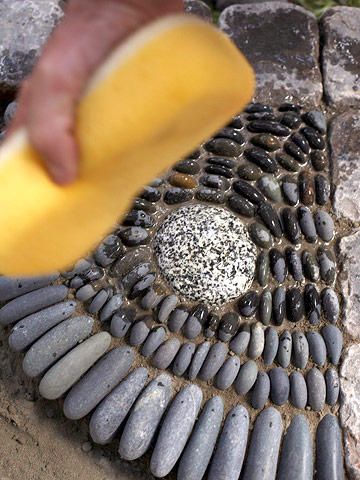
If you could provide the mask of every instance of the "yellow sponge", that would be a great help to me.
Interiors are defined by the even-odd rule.
[[[51,182],[38,155],[28,142],[26,130],[17,131],[0,149],[0,272],[9,275],[41,274],[68,267],[97,244],[115,225],[126,211],[133,196],[147,183],[167,167],[188,153],[227,122],[230,117],[242,109],[252,96],[254,85],[253,71],[243,56],[227,37],[215,28],[191,16],[178,15],[167,17],[152,24],[130,37],[127,42],[118,47],[96,73],[78,106],[76,128],[76,136],[80,146],[80,175],[78,180],[70,186],[60,187]]]

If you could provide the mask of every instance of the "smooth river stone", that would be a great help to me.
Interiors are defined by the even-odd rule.
[[[240,367],[240,359],[236,356],[232,356],[225,361],[215,377],[215,383],[214,381],[215,386],[221,390],[225,390],[229,388],[233,383],[238,374]]]
[[[263,353],[263,357],[265,365],[271,365],[274,361],[277,354],[278,349],[279,345],[279,338],[276,329],[272,327],[267,327],[265,334],[265,345]]]
[[[35,377],[41,374],[49,367],[78,343],[88,337],[91,333],[94,323],[94,319],[88,316],[80,316],[66,320],[48,332],[35,343],[31,347],[26,354],[23,360],[22,366],[26,375],[30,377]]]
[[[254,428],[252,433],[245,469],[242,480],[275,480],[280,445],[283,427],[282,422],[281,415],[274,407],[269,407],[260,413],[255,422]]]
[[[308,391],[308,403],[314,411],[321,411],[325,404],[326,394],[326,385],[324,377],[320,370],[313,368],[308,371],[306,378],[307,387]]]
[[[331,367],[326,370],[325,374],[326,390],[326,403],[332,406],[337,403],[340,391],[340,382],[337,370]]]
[[[240,395],[245,395],[251,389],[255,382],[257,377],[258,372],[258,368],[256,363],[252,360],[248,360],[245,364],[241,366],[239,373],[236,379],[234,384],[236,392]]]
[[[196,424],[180,460],[177,475],[177,480],[201,480],[204,476],[211,458],[221,426],[224,409],[223,401],[220,397],[216,396],[207,401]]]
[[[309,351],[314,363],[319,366],[323,366],[326,361],[326,346],[323,338],[318,332],[312,331],[306,333],[309,346]]]
[[[327,414],[319,423],[316,434],[316,480],[343,480],[344,478],[343,460],[342,449],[342,433],[337,418],[331,414]]]
[[[189,315],[189,311],[180,308],[176,308],[170,315],[170,317],[167,324],[168,327],[171,332],[178,332],[180,331]]]
[[[309,347],[308,342],[304,333],[296,331],[292,335],[292,340],[293,362],[294,366],[301,369],[305,368],[308,362],[309,356]]]
[[[337,365],[339,362],[342,351],[343,341],[343,337],[342,333],[336,326],[332,325],[327,325],[320,331],[323,337],[325,342],[328,356],[332,364]]]
[[[243,354],[247,350],[250,340],[250,330],[249,325],[245,324],[244,326],[240,327],[240,331],[239,332],[231,341],[229,347],[230,345],[230,350],[239,355]]]
[[[304,409],[306,406],[308,397],[306,381],[301,373],[297,371],[295,371],[290,374],[290,401],[295,408]]]
[[[173,365],[173,373],[178,376],[182,376],[185,372],[189,366],[196,347],[194,343],[184,343],[181,347],[176,356]]]
[[[92,440],[98,444],[104,445],[110,442],[115,436],[118,430],[144,386],[148,377],[148,372],[146,368],[140,367],[129,374],[98,406],[92,415],[89,425],[89,430]]]
[[[30,292],[47,286],[51,283],[59,278],[59,273],[55,273],[47,276],[27,277],[16,277],[18,278],[4,276],[0,278],[0,302],[5,302],[13,299],[19,296]]]
[[[148,450],[160,422],[172,397],[173,392],[172,381],[170,376],[166,374],[161,374],[153,380],[148,385],[136,402],[125,425],[120,441],[119,448],[119,453],[120,457],[126,460],[134,460],[142,456]]]
[[[55,286],[49,286],[31,292],[16,298],[12,300],[0,309],[0,325],[6,326],[19,320],[27,316],[64,300],[68,293],[68,288],[63,285],[59,285]]]
[[[211,346],[210,342],[206,341],[206,342],[201,343],[197,348],[195,353],[192,359],[189,369],[188,376],[190,380],[194,380],[197,377],[200,370],[206,358]]]
[[[111,336],[106,332],[100,332],[83,342],[67,354],[52,367],[45,375],[42,379],[39,386],[39,391],[42,396],[49,400],[53,400],[59,398],[73,385],[78,381],[81,377],[106,351],[109,347],[111,342]]]
[[[176,338],[170,338],[159,347],[156,352],[151,362],[154,367],[160,369],[166,369],[171,363],[179,350],[180,346],[180,341]]]
[[[280,365],[284,368],[286,368],[290,365],[292,350],[292,337],[289,331],[285,330],[280,336],[279,341],[279,346],[277,356],[277,360]]]
[[[75,311],[76,305],[76,301],[64,301],[66,302],[59,303],[26,317],[15,325],[8,340],[10,348],[14,351],[22,351],[40,337],[43,333],[47,332],[51,328],[70,317]]]
[[[271,388],[271,399],[275,405],[282,405],[287,402],[289,395],[290,389],[290,385],[288,376],[287,371],[280,367],[277,367],[270,370],[269,373]]]
[[[213,344],[203,364],[199,373],[199,378],[204,381],[208,381],[212,379],[216,374],[219,370],[225,361],[228,351],[228,347],[226,343],[218,342]]]
[[[261,356],[264,349],[265,339],[263,326],[260,322],[256,322],[252,328],[251,333],[251,337],[248,349],[248,355],[251,359],[255,359]]]
[[[247,411],[242,405],[237,405],[231,409],[227,416],[209,469],[208,480],[238,480],[242,467],[246,450],[249,424],[249,416]]]
[[[128,340],[130,345],[133,346],[138,346],[142,344],[146,339],[149,335],[150,329],[146,320],[142,320],[133,324],[133,325],[130,332],[129,340]]]
[[[89,370],[86,374],[70,391],[67,395],[64,402],[63,410],[66,417],[73,420],[77,420],[85,416],[98,405],[103,398],[125,377],[131,367],[134,360],[134,350],[127,346],[123,346],[114,349],[108,353],[95,365]]]
[[[163,342],[166,336],[166,333],[165,328],[161,327],[155,329],[150,333],[142,347],[141,352],[141,353],[144,357],[148,357],[152,355],[158,348]]]
[[[190,435],[199,412],[203,396],[201,388],[193,384],[190,384],[182,389],[177,395],[170,406],[163,421],[152,455],[150,463],[150,470],[153,475],[161,478],[167,475],[173,468],[180,456]]]
[[[101,322],[104,322],[110,319],[113,315],[121,306],[124,300],[124,299],[123,295],[119,293],[112,296],[102,309],[100,313],[100,317],[99,317]]]
[[[265,372],[259,372],[254,386],[251,392],[251,404],[253,408],[258,409],[262,409],[265,405],[269,397],[270,389],[270,380],[268,374]]]
[[[284,438],[282,446],[278,471],[277,480],[313,480],[313,454],[312,437],[307,420],[303,415],[296,415],[292,420]]]
[[[175,308],[178,303],[178,297],[175,295],[169,295],[164,299],[160,305],[158,313],[158,321],[162,323],[166,323],[171,313]]]

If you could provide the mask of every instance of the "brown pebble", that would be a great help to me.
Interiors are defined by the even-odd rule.
[[[304,172],[302,172],[299,176],[298,184],[299,190],[300,198],[303,204],[309,206],[313,204],[315,199],[315,195],[313,185],[313,178],[308,174]]]
[[[172,175],[168,180],[171,185],[182,188],[187,189],[191,189],[195,188],[198,184],[195,178],[190,175],[183,174],[179,173]]]

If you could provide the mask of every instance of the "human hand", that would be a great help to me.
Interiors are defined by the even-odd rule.
[[[50,176],[56,183],[64,185],[74,181],[78,172],[78,148],[74,135],[75,111],[76,105],[92,74],[114,48],[140,27],[164,15],[182,12],[183,0],[69,0],[64,18],[51,36],[30,76],[24,82],[19,95],[17,112],[9,130],[9,134],[21,126],[26,127],[30,142],[42,156]]]

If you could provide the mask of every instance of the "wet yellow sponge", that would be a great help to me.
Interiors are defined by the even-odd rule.
[[[96,73],[82,99],[77,110],[76,136],[80,147],[80,175],[78,180],[70,186],[60,187],[51,182],[38,155],[28,142],[25,130],[18,131],[0,148],[0,272],[9,275],[41,274],[68,267],[97,244],[114,226],[128,208],[132,198],[143,186],[167,167],[188,153],[227,122],[230,117],[241,110],[252,97],[254,85],[253,71],[243,56],[227,37],[215,28],[191,16],[179,15],[167,17],[144,28],[118,47]]]

